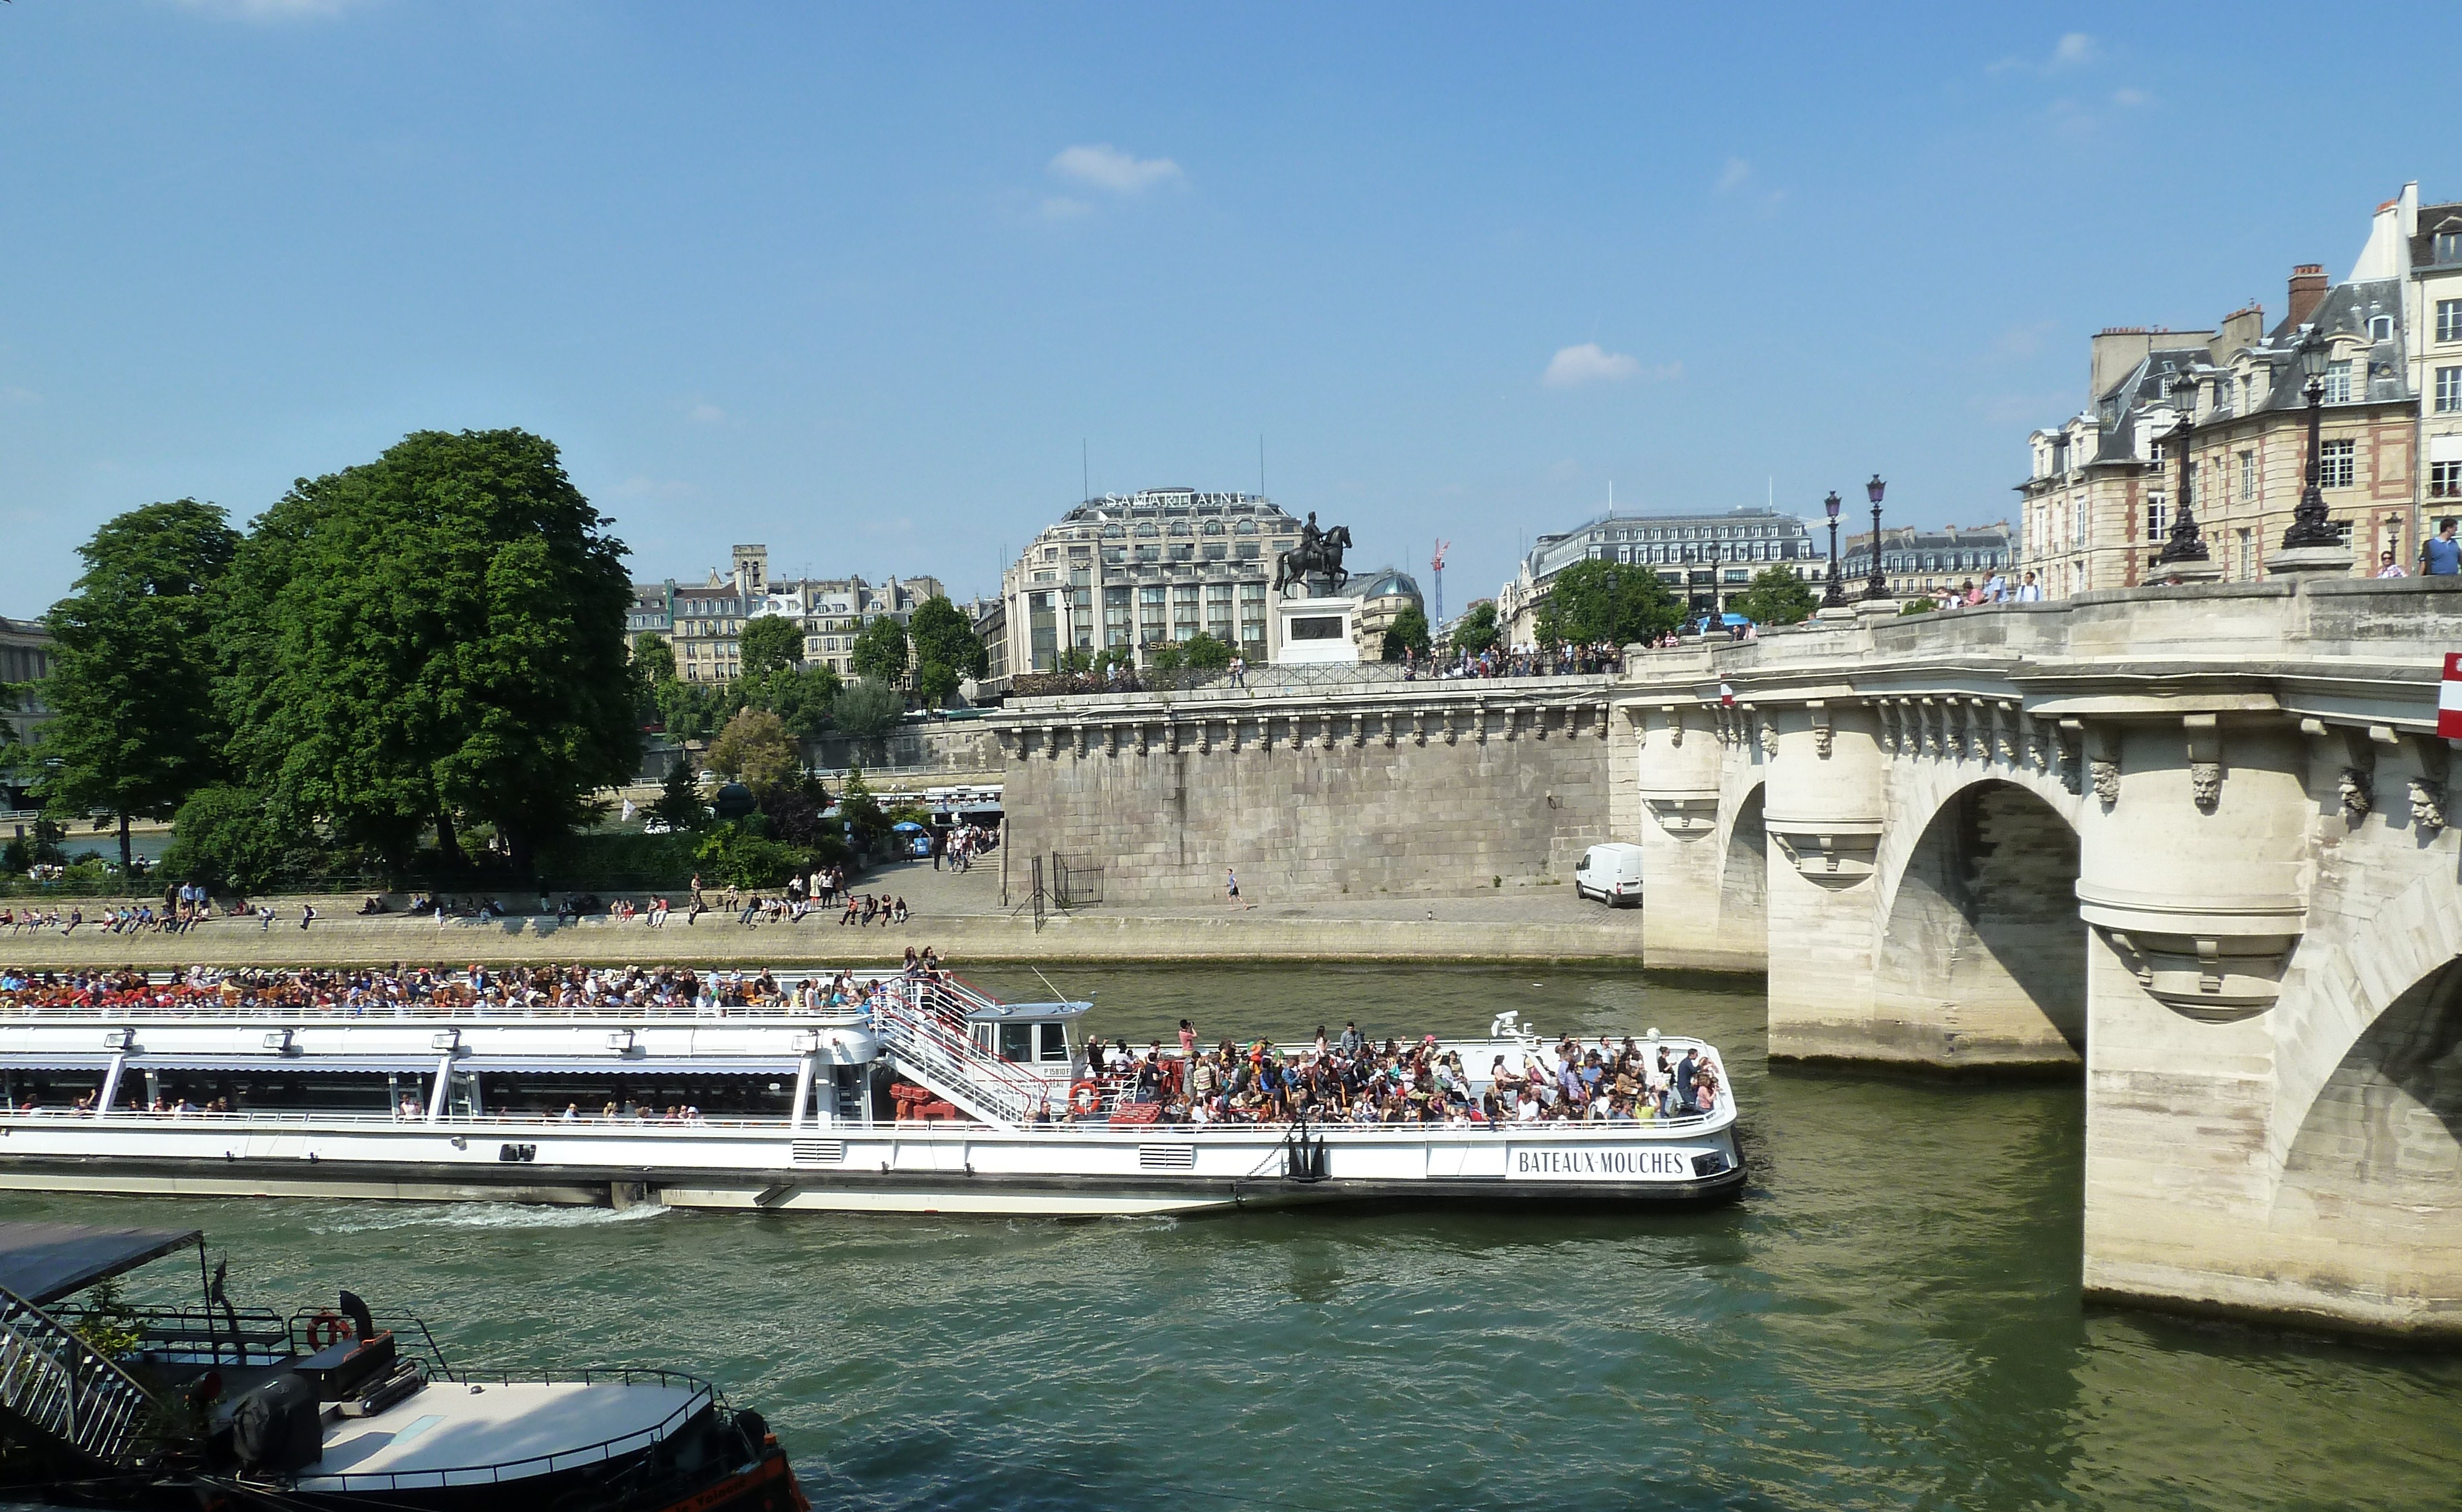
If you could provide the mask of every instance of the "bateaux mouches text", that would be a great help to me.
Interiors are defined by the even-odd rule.
[[[1507,1174],[1514,1178],[1549,1179],[1689,1179],[1696,1175],[1693,1157],[1712,1153],[1712,1147],[1649,1146],[1596,1148],[1517,1148],[1512,1151]]]

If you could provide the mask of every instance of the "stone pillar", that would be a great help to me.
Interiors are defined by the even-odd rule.
[[[2306,931],[2312,836],[2323,807],[2307,792],[2308,753],[2295,724],[2281,716],[2173,712],[2084,723],[2093,781],[2082,804],[2081,913],[2089,926],[2084,1282],[2088,1293],[2237,1307],[2271,1294],[2267,1229],[2276,1196],[2270,1131],[2278,1068],[2278,1022],[2286,970]],[[2321,1249],[2334,1242],[2329,1221],[2307,1240]]]
[[[1877,716],[1864,708],[1790,709],[1780,723],[1777,754],[1767,767],[1768,937],[1783,945],[1769,951],[1770,1054],[1779,1058],[1898,1058],[1891,1030],[1873,1023],[1875,960],[1881,935],[1874,859],[1883,832],[1884,798]]]
[[[1645,882],[1643,930],[1645,957],[1655,966],[1736,971],[1759,970],[1766,961],[1766,929],[1741,934],[1721,928],[1721,891],[1725,839],[1737,818],[1721,805],[1722,746],[1710,719],[1684,702],[1671,701],[1655,706],[1629,706],[1635,727],[1631,756],[1640,814],[1633,839],[1643,846]]]

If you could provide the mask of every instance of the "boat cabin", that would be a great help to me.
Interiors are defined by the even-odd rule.
[[[1091,1001],[1000,1004],[986,1003],[967,1013],[968,1032],[977,1048],[1012,1064],[1030,1068],[1050,1080],[1067,1083],[1077,1079],[1085,1063],[1083,1039],[1077,1023],[1092,1006]]]

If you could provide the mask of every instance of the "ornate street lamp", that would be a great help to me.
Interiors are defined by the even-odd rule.
[[[2330,349],[2322,335],[2313,330],[2298,349],[2299,365],[2306,379],[2303,392],[2307,402],[2307,455],[2304,490],[2280,544],[2286,550],[2320,547],[2340,548],[2343,538],[2327,517],[2327,509],[2321,491],[2321,433],[2323,377]]]
[[[2210,554],[2197,527],[2192,508],[2192,468],[2191,450],[2197,379],[2185,369],[2171,379],[2170,395],[2179,420],[2166,440],[2179,447],[2181,465],[2180,481],[2169,541],[2157,558],[2157,566],[2209,562]]]
[[[1871,540],[1872,565],[1863,598],[1868,601],[1886,600],[1890,597],[1882,559],[1882,502],[1886,484],[1876,472],[1867,485],[1868,494],[1871,504],[1873,520]]]
[[[1830,561],[1826,588],[1821,603],[1823,608],[1845,607],[1848,603],[1843,588],[1838,547],[1838,534],[1841,499],[1833,489],[1825,499],[1825,508],[1828,522],[1830,544]]]

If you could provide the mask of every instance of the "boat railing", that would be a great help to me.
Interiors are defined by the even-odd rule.
[[[901,1070],[983,1122],[1022,1128],[1053,1105],[1053,1085],[1039,1074],[983,1049],[965,1029],[966,1015],[990,1001],[961,983],[920,976],[899,979],[873,997],[873,1030]]]
[[[158,1407],[151,1394],[120,1364],[93,1347],[63,1323],[13,1292],[0,1289],[0,1436],[12,1425],[94,1465],[123,1469],[134,1460],[141,1435]]]
[[[232,1308],[227,1311],[205,1307],[134,1307],[122,1305],[104,1311],[83,1303],[71,1303],[56,1309],[55,1316],[72,1327],[90,1322],[132,1325],[140,1336],[139,1353],[155,1359],[199,1364],[247,1366],[276,1364],[297,1352],[285,1321],[269,1307]]]
[[[405,1312],[371,1313],[371,1321],[379,1332],[390,1331],[395,1335],[397,1351],[420,1359],[429,1379],[460,1380],[451,1370],[443,1350],[421,1315]],[[319,1335],[335,1324],[336,1316],[332,1308],[310,1308],[293,1312],[287,1320],[277,1320],[292,1351],[301,1354],[313,1353],[320,1346]]]
[[[455,1485],[492,1484],[524,1480],[605,1462],[660,1443],[704,1410],[723,1409],[724,1401],[712,1383],[679,1372],[649,1368],[607,1367],[548,1372],[502,1372],[480,1371],[454,1373],[445,1378],[462,1385],[492,1385],[647,1383],[684,1389],[685,1399],[655,1424],[584,1445],[508,1460],[419,1471],[318,1473],[312,1468],[298,1478],[320,1490],[356,1493],[411,1491]]]

